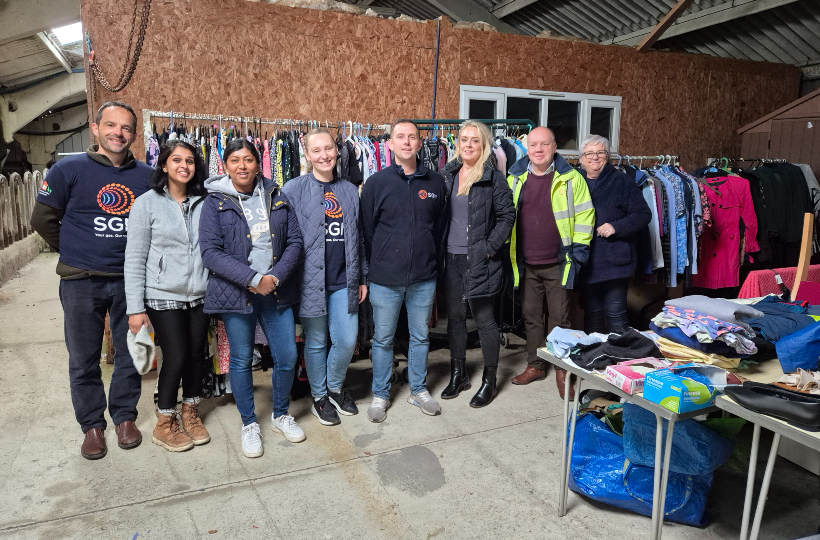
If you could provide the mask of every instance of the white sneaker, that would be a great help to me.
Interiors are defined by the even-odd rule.
[[[277,418],[271,417],[271,425],[273,430],[282,433],[287,440],[293,443],[303,442],[306,438],[305,434],[303,431],[298,425],[293,417],[288,414],[284,414]]]
[[[407,401],[412,405],[419,407],[423,413],[434,416],[441,414],[441,407],[431,396],[427,390],[409,396]]]
[[[242,427],[242,450],[244,455],[249,458],[255,458],[263,456],[263,446],[261,437],[261,431],[257,422]]]
[[[367,412],[368,418],[371,422],[378,423],[382,422],[386,419],[387,409],[390,405],[390,401],[376,396],[375,395]]]

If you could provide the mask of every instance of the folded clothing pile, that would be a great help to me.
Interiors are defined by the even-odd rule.
[[[608,335],[605,334],[595,333],[588,335],[584,332],[579,330],[566,329],[559,327],[555,327],[547,337],[546,347],[555,357],[563,359],[569,358],[570,354],[573,349],[577,349],[580,345],[589,345],[602,342],[607,340]]]
[[[663,337],[658,337],[657,344],[660,350],[666,358],[677,361],[698,362],[716,366],[725,369],[744,369],[756,362],[749,360],[736,357],[732,358],[718,354],[705,352],[696,348],[688,347],[677,342]]]
[[[708,313],[690,308],[681,308],[666,304],[662,312],[652,319],[652,323],[659,329],[678,328],[686,337],[695,338],[699,343],[711,344],[717,341],[724,342],[737,356],[750,355],[757,353],[757,348],[752,340],[754,333],[748,326],[724,320]],[[674,340],[674,336],[666,335],[665,338]],[[722,354],[715,351],[707,351],[711,353]],[[749,306],[738,306],[745,308]],[[724,354],[727,349],[723,349]]]
[[[811,306],[806,302],[786,302],[775,296],[769,295],[752,306],[763,314],[758,317],[749,319],[745,321],[752,329],[771,343],[777,343],[780,339],[797,332],[811,325],[820,320],[820,315],[812,313],[820,313],[820,306]]]
[[[579,367],[589,370],[603,370],[608,366],[624,361],[650,357],[663,358],[662,354],[653,340],[631,328],[621,334],[610,334],[605,342],[582,345],[570,353],[570,359]]]

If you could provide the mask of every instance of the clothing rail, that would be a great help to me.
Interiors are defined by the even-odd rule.
[[[631,165],[633,160],[640,160],[641,162],[644,160],[655,161],[660,164],[675,165],[679,164],[679,155],[659,154],[660,155],[638,156],[628,155],[610,154],[609,161],[618,160],[618,164],[624,164]],[[573,156],[562,156],[568,160],[580,161],[580,156]]]
[[[143,109],[144,134],[147,139],[152,134],[152,118],[169,118],[172,122],[177,119],[184,120],[200,120],[217,121],[221,131],[223,122],[238,122],[242,124],[243,132],[246,126],[260,125],[320,127],[346,129],[352,133],[354,129],[367,130],[388,131],[390,125],[355,122],[351,120],[336,122],[313,120],[273,119],[268,118],[188,113],[173,111],[159,111]]]
[[[710,158],[710,163],[728,162],[755,161],[765,163],[785,163],[788,161],[784,159],[768,158],[731,158],[721,157],[719,158]]]
[[[527,119],[470,119],[474,121],[483,123],[490,127],[525,127],[530,131],[536,127],[532,121]],[[414,119],[411,121],[418,125],[419,129],[427,131],[437,129],[437,127],[450,126],[459,126],[468,120],[468,119]]]

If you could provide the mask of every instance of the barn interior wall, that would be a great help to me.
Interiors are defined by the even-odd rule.
[[[139,65],[130,84],[115,96],[95,83],[92,94],[94,107],[110,99],[122,99],[137,109],[171,110],[199,113],[336,121],[351,119],[382,124],[398,117],[427,118],[431,115],[437,22],[398,21],[321,10],[287,7],[241,0],[155,1]],[[621,154],[680,154],[685,167],[700,166],[708,156],[738,154],[742,143],[736,129],[798,97],[801,72],[791,66],[658,51],[639,53],[631,48],[454,28],[448,21],[442,21],[436,110],[438,118],[458,118],[460,84],[622,96],[620,147]],[[129,36],[132,6],[116,0],[82,0],[83,23],[91,36],[96,56],[109,79],[116,79],[123,64]],[[141,132],[133,150],[139,155],[144,151]]]

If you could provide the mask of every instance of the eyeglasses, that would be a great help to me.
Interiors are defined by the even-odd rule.
[[[608,155],[608,152],[603,151],[599,151],[597,152],[586,152],[582,154],[583,157],[588,159],[592,159],[593,157],[604,158]]]

